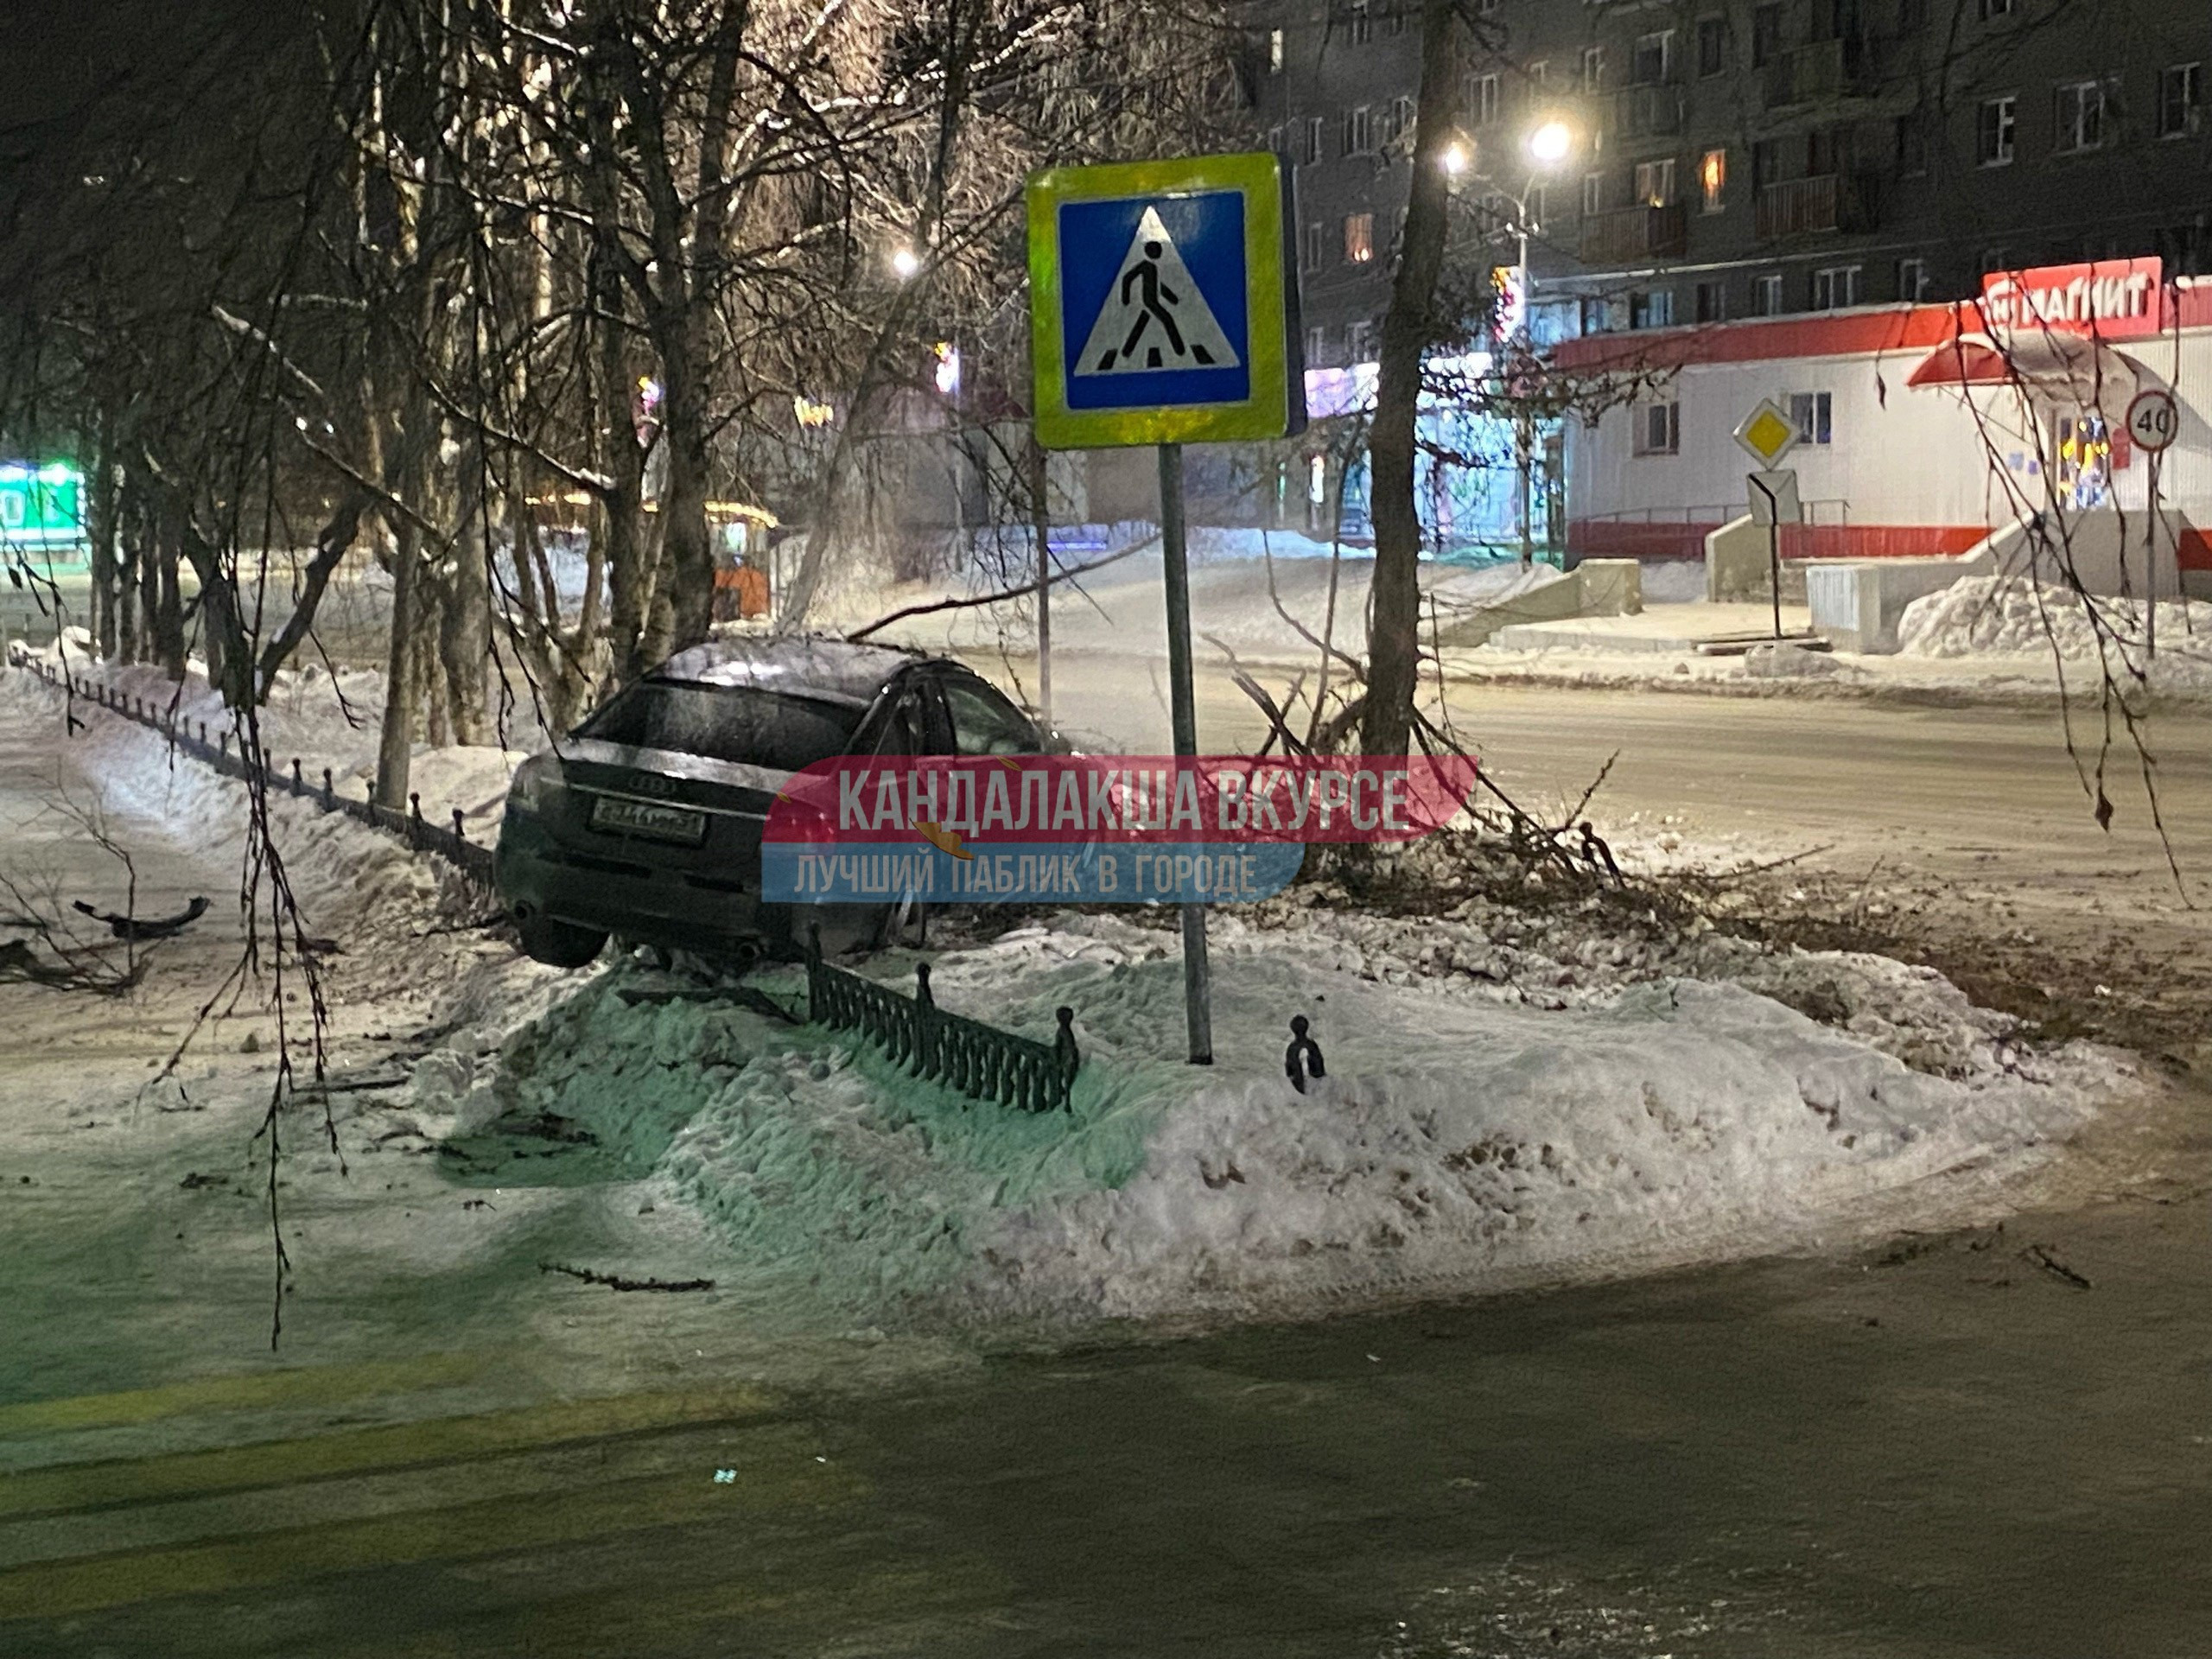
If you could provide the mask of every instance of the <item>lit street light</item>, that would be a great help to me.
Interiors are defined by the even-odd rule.
[[[1533,315],[1534,283],[1529,260],[1529,203],[1542,175],[1554,170],[1568,158],[1574,147],[1574,134],[1566,124],[1555,119],[1542,123],[1529,132],[1523,143],[1533,168],[1515,205],[1518,247],[1516,269],[1520,288],[1516,340],[1523,355],[1533,356],[1530,334]],[[1519,489],[1520,558],[1524,568],[1533,565],[1533,474],[1534,417],[1524,394],[1516,421],[1516,467]]]
[[[1553,167],[1567,159],[1573,146],[1573,132],[1564,123],[1554,119],[1541,124],[1529,134],[1526,142],[1528,153],[1533,161],[1544,167]]]
[[[909,247],[901,246],[892,254],[890,263],[894,275],[902,282],[912,278],[920,268],[920,257]]]

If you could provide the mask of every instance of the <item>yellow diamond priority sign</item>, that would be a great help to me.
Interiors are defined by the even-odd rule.
[[[1766,469],[1771,469],[1801,441],[1796,423],[1771,400],[1761,400],[1732,434],[1738,444]]]

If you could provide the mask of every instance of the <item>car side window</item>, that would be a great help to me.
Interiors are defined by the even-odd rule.
[[[946,680],[940,686],[950,716],[957,753],[973,755],[1008,755],[1039,753],[1042,746],[1033,725],[999,694],[981,683],[960,680]]]

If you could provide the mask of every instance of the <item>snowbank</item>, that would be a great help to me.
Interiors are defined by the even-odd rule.
[[[324,813],[315,804],[272,790],[268,804],[274,838],[309,937],[337,936],[348,966],[366,988],[419,981],[423,971],[419,932],[478,908],[459,874],[340,813]],[[244,785],[172,751],[160,734],[126,719],[91,709],[70,741],[73,758],[98,782],[106,809],[245,865],[251,828]],[[303,769],[324,754],[312,741],[352,729],[320,699],[302,698],[297,714],[286,712],[282,691],[263,731],[272,753],[288,767],[290,755],[276,737],[306,738]],[[207,710],[210,734],[231,728],[226,714],[198,677],[178,688],[156,670],[128,669],[105,677],[132,695],[166,700],[182,690],[179,717],[196,721]],[[61,693],[27,672],[0,672],[0,717],[60,729]]]
[[[1909,605],[1899,623],[1900,650],[1904,654],[1950,658],[2008,653],[2031,653],[2088,662],[2108,652],[2116,674],[2141,664],[2148,607],[2140,600],[2100,596],[2088,600],[2069,590],[1998,575],[1969,578]],[[2156,605],[2157,658],[2153,683],[2170,678],[2184,686],[2212,686],[2212,602],[2170,600]]]
[[[295,759],[308,785],[317,786],[327,768],[340,791],[359,800],[374,776],[385,678],[379,671],[340,670],[334,674],[318,663],[278,671],[268,702],[257,714],[257,737],[280,772],[287,775]],[[204,661],[190,658],[185,680],[175,683],[158,667],[105,664],[92,655],[83,630],[72,629],[61,645],[16,651],[26,664],[41,664],[96,680],[164,714],[173,710],[179,723],[196,736],[203,727],[210,741],[236,730],[233,714],[207,683]],[[410,792],[419,795],[426,820],[445,825],[457,806],[471,826],[495,826],[503,810],[506,785],[528,750],[489,746],[416,747],[410,766]],[[85,717],[99,724],[113,716],[94,714]]]
[[[1427,923],[1313,911],[1287,928],[1216,918],[1214,1019],[1219,1063],[1209,1072],[1179,1065],[1182,988],[1174,937],[1113,916],[1069,916],[936,961],[938,1001],[1042,1036],[1060,1002],[1074,1006],[1086,1061],[1071,1116],[1039,1118],[974,1105],[894,1071],[867,1045],[790,1030],[733,1004],[624,1001],[652,977],[622,967],[512,1038],[493,1080],[476,1073],[444,1110],[573,1121],[811,1306],[844,1319],[938,1314],[992,1322],[1311,1313],[1347,1302],[1599,1274],[1787,1247],[1850,1225],[1887,1196],[1912,1189],[1916,1225],[1986,1189],[1967,1180],[2024,1171],[2090,1113],[2112,1063],[2086,1050],[2037,1060],[1938,976],[1871,957],[1775,955],[1711,938],[1676,950],[1540,924],[1516,942],[1494,916]],[[1288,1017],[1303,1012],[1326,1050],[1330,1077],[1300,1095],[1281,1075]]]

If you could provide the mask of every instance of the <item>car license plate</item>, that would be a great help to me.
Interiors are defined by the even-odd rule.
[[[590,817],[591,828],[603,832],[627,835],[695,846],[702,843],[707,823],[704,813],[685,808],[621,798],[602,796],[595,801]]]

